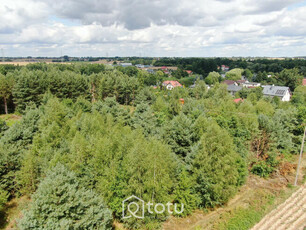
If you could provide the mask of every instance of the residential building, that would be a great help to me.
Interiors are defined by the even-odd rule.
[[[229,70],[229,66],[223,65],[221,65],[221,70],[224,71],[228,71]]]
[[[279,97],[281,101],[290,101],[291,95],[289,87],[282,86],[266,85],[262,85],[263,89],[263,95],[269,97]]]
[[[254,88],[259,87],[262,85],[260,83],[254,82],[249,82],[247,81],[241,84],[243,88],[244,87],[249,88]]]
[[[228,85],[227,89],[228,91],[231,95],[235,95],[235,93],[236,93],[242,89],[242,87],[235,84],[230,84],[232,85]]]
[[[246,80],[238,80],[235,82],[239,85],[240,85],[246,82]]]
[[[182,85],[177,81],[165,81],[161,84],[169,90],[171,90],[176,87],[182,87]]]
[[[120,63],[120,66],[125,67],[132,66],[132,63]]]

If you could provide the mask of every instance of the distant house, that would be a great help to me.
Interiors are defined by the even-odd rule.
[[[120,63],[119,65],[123,67],[133,66],[132,65],[132,63]]]
[[[225,80],[221,82],[222,84],[233,85],[233,84],[237,86],[239,85],[234,81],[232,80]]]
[[[145,68],[145,66],[141,64],[136,64],[135,66],[138,68]]]
[[[228,71],[229,70],[229,66],[223,65],[221,65],[221,70],[224,71]]]
[[[228,85],[227,89],[228,91],[231,95],[235,95],[235,93],[236,93],[242,89],[242,87],[235,84],[230,84],[232,85]]]
[[[263,85],[263,95],[269,97],[279,97],[281,101],[290,101],[291,95],[289,87],[280,86],[268,85]]]
[[[155,73],[153,69],[147,69],[147,72],[151,74],[154,74]]]
[[[190,70],[184,70],[189,74],[187,75],[191,75],[193,72]]]
[[[182,87],[182,85],[177,81],[165,81],[161,84],[169,90],[171,90],[176,87]]]
[[[246,80],[238,80],[235,82],[239,85],[240,85],[246,82]]]
[[[259,83],[255,82],[251,82],[245,81],[247,82],[242,83],[242,86],[248,88],[254,88],[259,87],[262,85]]]

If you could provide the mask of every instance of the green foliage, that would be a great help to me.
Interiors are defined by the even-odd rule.
[[[28,210],[24,210],[22,219],[18,223],[18,227],[21,229],[78,229],[112,229],[112,217],[111,212],[107,207],[102,199],[94,192],[83,187],[78,181],[77,176],[62,165],[58,165],[51,170],[40,184],[37,190],[32,197],[33,200]]]
[[[15,123],[11,128],[4,133],[0,140],[0,187],[13,194],[17,192],[16,183],[15,179],[16,175],[15,173],[20,169],[23,156],[29,147],[32,142],[33,138],[35,134],[38,130],[38,121],[40,117],[40,111],[37,109],[29,109],[26,114],[19,123]]]
[[[94,111],[96,111],[103,115],[111,114],[114,120],[115,121],[126,124],[129,122],[130,118],[129,109],[123,107],[116,101],[115,97],[108,97],[103,101],[99,101],[93,104],[92,109]]]
[[[299,70],[296,68],[290,70],[288,69],[284,69],[277,77],[277,78],[281,85],[284,85],[290,87],[290,90],[294,91],[294,90],[297,86],[301,85],[303,77],[303,76],[299,74]]]
[[[252,74],[251,70],[247,69],[245,69],[243,73],[244,76],[250,81],[252,81],[253,73]]]
[[[255,163],[254,164],[251,169],[251,171],[252,173],[260,176],[263,177],[267,178],[270,174],[276,170],[276,166],[280,163],[276,160],[275,155],[270,155],[265,159],[267,160],[261,160]]]
[[[197,99],[200,99],[205,98],[205,97],[207,93],[207,87],[204,81],[198,79],[195,83],[195,86],[193,90],[192,91],[193,96]]]
[[[4,102],[5,112],[7,115],[8,113],[8,101],[12,96],[12,92],[15,82],[13,77],[11,74],[5,75],[0,74],[0,98],[2,98]]]
[[[251,101],[255,103],[258,100],[263,97],[262,89],[261,87],[258,87],[254,88],[250,88],[252,89],[247,88],[243,88],[239,91],[237,93],[238,97],[245,98],[243,99],[247,98],[251,100]],[[250,97],[248,96],[251,95]]]
[[[153,104],[156,100],[156,95],[153,88],[151,87],[144,87],[143,89],[139,91],[138,95],[137,95],[135,100],[135,104],[139,104],[144,103]]]
[[[305,107],[306,101],[306,86],[299,86],[297,87],[296,87],[293,93],[292,99],[292,103],[296,104],[297,105],[304,105]]]
[[[263,191],[259,190],[260,191],[255,191],[254,199],[252,199],[247,207],[239,207],[234,209],[229,212],[222,214],[220,222],[216,222],[213,227],[215,229],[226,230],[247,230],[253,227],[257,223],[261,220],[266,213],[268,208],[272,205],[275,199],[275,195],[273,195],[264,190]]]
[[[0,210],[1,212],[4,207],[8,199],[9,195],[6,191],[0,188]]]
[[[187,77],[179,79],[179,81],[183,86],[188,87],[194,83],[196,79],[196,77],[194,76],[191,76]]]
[[[179,211],[180,210],[182,209],[181,204],[183,204],[184,210],[181,214],[176,214],[176,215],[185,217],[186,216],[192,213],[193,210],[195,210],[198,204],[200,199],[199,198],[195,193],[194,189],[192,189],[195,184],[194,178],[191,177],[185,169],[183,169],[180,173],[178,178],[178,182],[176,187],[174,191],[174,203],[179,205],[177,206]]]
[[[228,201],[228,199],[234,195],[238,185],[243,183],[245,176],[245,165],[240,163],[242,158],[234,151],[233,142],[227,132],[219,127],[215,122],[210,122],[205,129],[206,129],[200,141],[200,145],[196,151],[193,163],[193,170],[196,177],[197,184],[196,189],[197,192],[201,198],[201,207],[213,207],[216,205],[220,205]],[[212,132],[215,135],[211,135]]]
[[[145,136],[152,135],[156,135],[158,132],[158,125],[157,118],[153,112],[153,111],[149,105],[147,104],[141,103],[143,104],[138,104],[135,111],[132,116],[130,122],[130,126],[135,129],[142,129]]]
[[[180,79],[188,76],[188,73],[184,70],[180,68],[179,68],[175,71],[172,72],[174,73],[170,74],[177,79]]]
[[[234,68],[236,69],[232,69],[226,73],[226,79],[228,80],[232,80],[236,81],[237,80],[241,80],[243,70],[238,68]]]
[[[6,122],[1,119],[0,120],[0,139],[2,135],[3,135],[4,131],[8,129],[8,125],[7,127]]]
[[[192,124],[191,120],[182,113],[179,114],[179,115],[174,118],[166,128],[165,131],[165,138],[167,142],[171,147],[174,153],[181,157],[182,159],[186,157],[192,145],[194,137],[194,134],[192,128]]]
[[[221,77],[221,75],[217,72],[211,72],[205,79],[205,83],[207,83],[209,85],[213,85],[218,82],[220,81]]]
[[[126,105],[134,102],[137,93],[139,89],[140,85],[139,81],[134,77],[130,77],[118,71],[114,71],[99,75],[100,81],[98,87],[98,93],[100,97],[100,99],[104,99],[107,97],[111,97],[115,96],[117,102],[121,104],[126,104]]]
[[[262,114],[266,115],[271,116],[274,114],[274,109],[272,105],[270,103],[263,99],[262,99],[260,100],[259,100],[256,106],[256,110],[258,114]]]

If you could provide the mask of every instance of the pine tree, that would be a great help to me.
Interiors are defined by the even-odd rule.
[[[194,190],[195,182],[194,178],[183,168],[178,177],[178,181],[174,191],[173,194],[174,195],[174,199],[173,204],[177,204],[178,210],[181,210],[182,206],[184,211],[180,214],[176,214],[179,216],[186,216],[192,213],[192,211],[196,209],[198,204],[200,200]]]
[[[18,221],[18,227],[21,229],[69,229],[112,229],[112,217],[111,212],[107,207],[104,202],[94,191],[85,189],[78,181],[76,175],[63,166],[59,164],[51,170],[40,184],[37,190],[32,197],[32,202],[28,210],[24,210],[22,219]]]
[[[179,115],[175,117],[165,129],[165,138],[167,142],[171,147],[174,153],[181,157],[182,159],[185,158],[191,147],[194,142],[194,137],[195,139],[194,133],[192,129],[192,124],[191,120],[186,117],[187,116],[182,113],[179,114]]]

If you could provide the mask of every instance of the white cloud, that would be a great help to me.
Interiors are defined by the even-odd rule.
[[[306,29],[303,25],[306,19],[306,6],[301,6],[288,10],[289,5],[303,1],[293,0],[284,1],[280,0],[259,0],[255,3],[251,0],[196,0],[192,1],[184,0],[115,0],[111,1],[101,0],[93,0],[89,1],[81,0],[1,0],[0,11],[0,44],[7,54],[13,56],[24,56],[29,55],[38,56],[59,56],[59,50],[63,49],[66,54],[73,56],[103,56],[107,53],[120,56],[133,55],[164,56],[231,56],[235,55],[260,56],[277,56],[286,54],[290,56],[305,55]],[[66,23],[73,20],[73,24]]]

